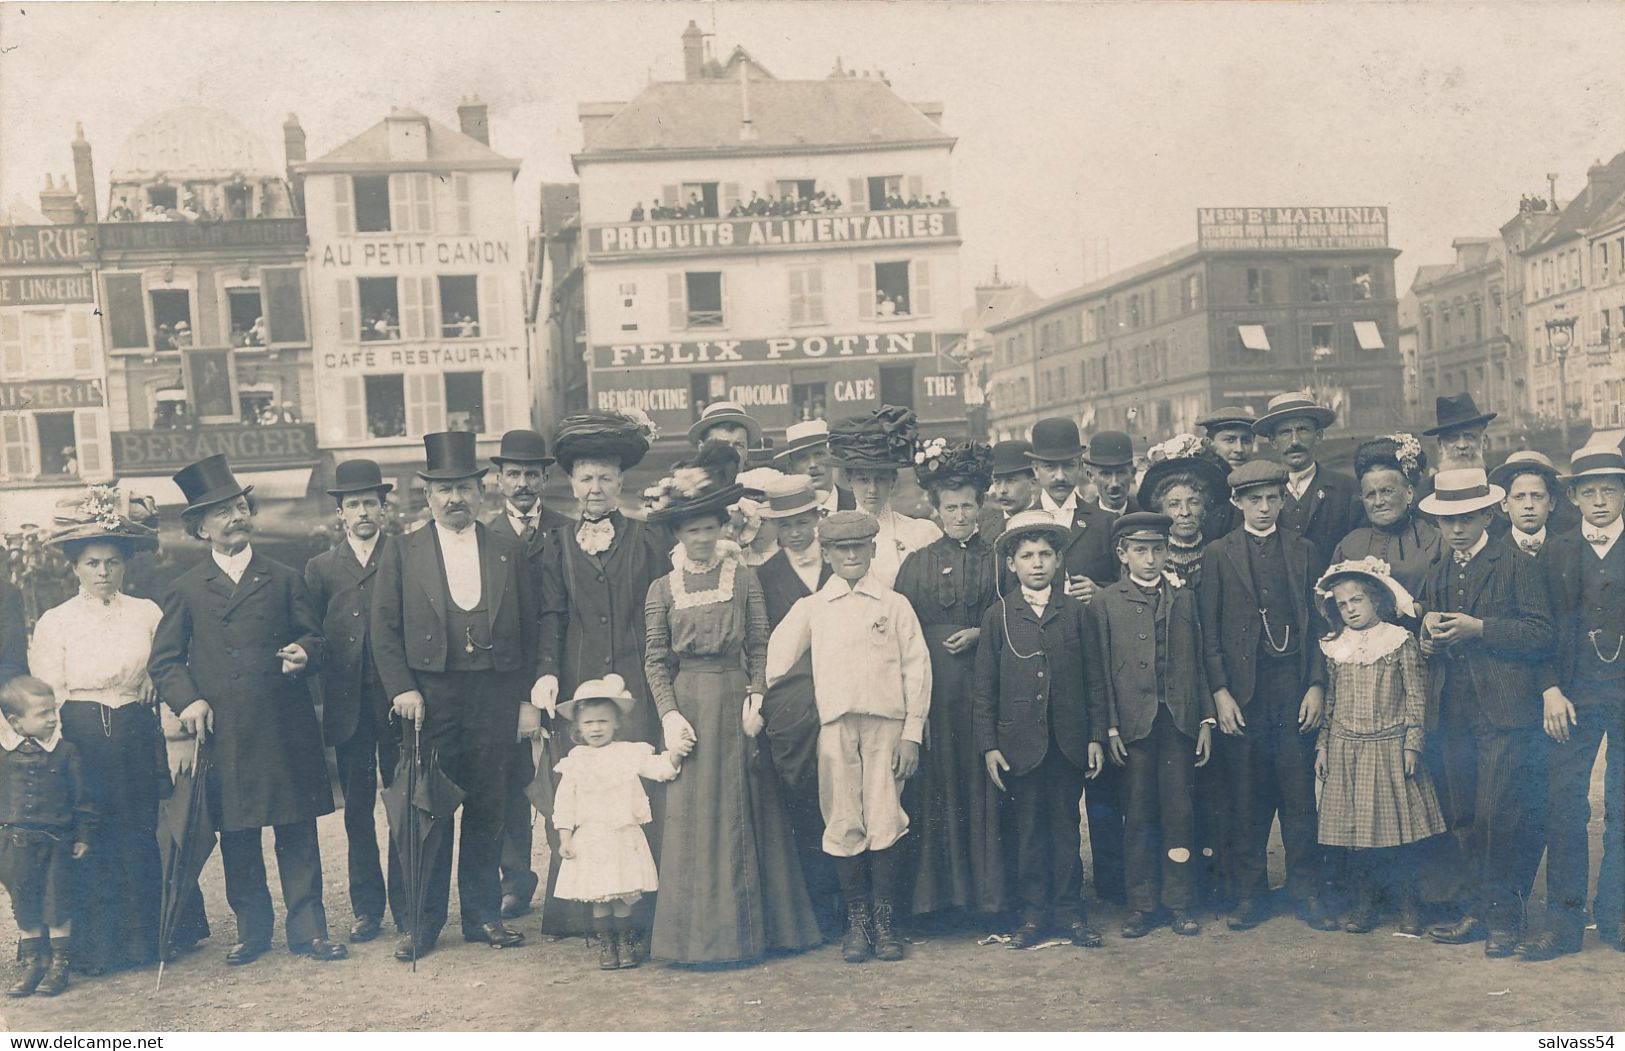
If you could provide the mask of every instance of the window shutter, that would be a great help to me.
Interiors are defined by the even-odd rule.
[[[408,276],[397,279],[401,305],[402,338],[410,340],[420,340],[426,338],[422,323],[421,300],[421,286],[417,277]]]
[[[1274,302],[1273,283],[1274,271],[1269,269],[1264,269],[1261,275],[1262,301],[1267,304]]]
[[[31,417],[20,413],[0,413],[0,468],[8,479],[22,479],[31,477],[37,473],[34,467],[33,440],[33,426]]]
[[[432,192],[434,204],[435,231],[441,233],[463,233],[458,223],[458,203],[455,184],[456,176],[453,172],[435,176],[432,181]]]
[[[489,369],[483,373],[483,405],[484,433],[499,434],[508,429],[508,407],[506,386],[507,376],[501,370]]]
[[[109,328],[112,348],[148,348],[151,344],[147,323],[141,276],[137,274],[111,274],[104,274],[105,304],[109,319]]]
[[[721,206],[722,214],[725,215],[740,203],[740,188],[738,182],[723,182],[722,187],[722,199]]]
[[[472,207],[470,181],[467,173],[453,173],[452,179],[457,209],[456,232],[466,234],[472,232]]]
[[[675,184],[670,184],[661,186],[661,198],[664,205],[669,207],[676,206],[679,202],[680,187]]]
[[[682,272],[668,273],[668,293],[669,327],[676,332],[687,328],[687,320],[685,276]]]
[[[88,308],[69,306],[68,311],[71,337],[72,369],[77,376],[96,371],[96,363],[91,336],[91,317]]]
[[[357,375],[347,375],[342,377],[341,393],[342,411],[340,422],[340,433],[336,436],[342,440],[362,440],[369,437],[366,414],[364,377]]]
[[[806,320],[805,272],[799,269],[792,268],[787,271],[788,276],[789,306],[789,321],[791,325],[805,324]]]
[[[445,429],[444,382],[442,375],[425,373],[408,373],[405,378],[406,407],[408,436],[420,438],[423,434],[441,431]]]
[[[102,409],[91,408],[74,410],[75,445],[80,478],[89,481],[99,480],[111,474],[107,451],[107,437]]]
[[[918,175],[911,175],[907,177],[908,193],[908,198],[919,199],[923,194],[923,177]]]
[[[440,318],[438,306],[438,279],[434,276],[425,276],[415,279],[408,278],[408,281],[417,280],[420,290],[419,296],[422,338],[433,339],[441,335]]]
[[[0,314],[0,380],[20,380],[25,378],[25,365],[19,316],[14,313]]]
[[[726,328],[731,322],[732,317],[731,306],[729,299],[729,284],[726,273],[718,273],[718,298],[721,309],[721,327]]]
[[[353,343],[359,340],[358,322],[356,303],[356,286],[353,280],[347,278],[336,281],[340,342]]]
[[[873,262],[859,262],[858,267],[858,293],[859,297],[858,316],[865,319],[871,319],[875,317],[875,274]]]
[[[479,311],[479,332],[482,337],[495,338],[503,337],[506,331],[505,274],[481,274],[478,279]]]
[[[411,173],[409,178],[412,189],[413,219],[414,223],[413,230],[417,232],[431,232],[435,231],[433,208],[432,185],[430,173]]]
[[[931,267],[929,259],[920,259],[912,262],[911,266],[910,309],[913,316],[928,316],[932,313],[931,294]]]
[[[390,229],[395,232],[406,232],[411,230],[412,211],[410,198],[411,188],[411,173],[395,173],[389,175],[388,184],[390,215]]]
[[[332,180],[335,234],[354,234],[353,207],[353,196],[354,186],[352,177],[348,175],[333,175]]]
[[[303,303],[301,270],[290,267],[278,267],[261,269],[262,307],[271,343],[308,343]]]
[[[857,211],[868,211],[868,196],[867,179],[855,177],[849,179],[849,193],[847,203],[850,210]]]
[[[822,268],[815,267],[805,271],[806,313],[806,320],[810,323],[822,324],[826,320],[824,307],[822,273]]]

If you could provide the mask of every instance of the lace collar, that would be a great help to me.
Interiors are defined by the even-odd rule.
[[[1396,652],[1411,636],[1407,630],[1396,624],[1385,622],[1363,631],[1356,631],[1345,628],[1337,637],[1321,642],[1321,648],[1326,657],[1339,663],[1352,664],[1374,664]]]
[[[710,567],[695,570],[686,562],[671,573],[673,608],[682,609],[733,601],[736,569],[738,562],[735,558],[720,558],[720,570],[716,586],[702,591],[691,592],[687,590],[686,577],[690,572],[708,572],[718,564],[714,561]]]

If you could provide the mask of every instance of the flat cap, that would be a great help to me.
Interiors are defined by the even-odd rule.
[[[1197,425],[1207,430],[1210,435],[1219,430],[1230,428],[1246,429],[1250,432],[1257,418],[1245,407],[1232,405],[1221,407],[1196,421]]]
[[[1249,488],[1265,484],[1285,484],[1288,479],[1288,471],[1281,463],[1263,459],[1253,459],[1232,470],[1228,479],[1232,492],[1237,493]]]
[[[879,528],[878,520],[867,512],[856,510],[845,510],[831,513],[819,523],[817,532],[820,544],[824,545],[873,539],[877,535]]]
[[[1172,518],[1165,514],[1141,511],[1123,514],[1116,519],[1112,526],[1112,539],[1114,543],[1120,539],[1139,540],[1153,540],[1166,539],[1169,535],[1172,525]]]

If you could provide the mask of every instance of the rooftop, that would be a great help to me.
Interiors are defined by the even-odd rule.
[[[1198,244],[1193,243],[1108,275],[1069,291],[1044,300],[1031,307],[988,324],[988,328],[1001,328],[1047,314],[1055,310],[1134,283],[1161,270],[1198,258],[1200,253]]]
[[[1605,163],[1594,164],[1587,174],[1587,184],[1562,210],[1554,223],[1539,237],[1533,240],[1524,251],[1535,252],[1583,234],[1625,197],[1625,152],[1621,152]]]
[[[162,172],[172,177],[207,177],[240,173],[246,176],[277,175],[260,141],[231,115],[204,107],[182,107],[161,112],[141,123],[126,139],[111,172],[113,181],[142,178]]]
[[[502,155],[480,141],[409,108],[396,108],[386,117],[347,142],[315,160],[295,165],[295,170],[305,173],[436,168],[474,170],[519,170],[520,162]],[[426,148],[424,159],[404,161],[391,152],[390,129],[391,124],[416,124],[425,129]]]

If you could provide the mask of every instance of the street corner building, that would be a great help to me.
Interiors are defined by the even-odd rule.
[[[584,145],[572,158],[580,181],[580,238],[583,245],[589,399],[594,409],[643,409],[667,437],[683,435],[708,403],[724,399],[741,404],[774,437],[797,421],[858,415],[888,404],[914,406],[924,434],[965,432],[964,316],[959,299],[959,215],[951,203],[951,156],[956,140],[942,129],[940,104],[905,102],[881,75],[856,75],[840,68],[820,80],[780,80],[739,47],[723,62],[705,56],[702,33],[691,23],[684,37],[685,79],[652,83],[629,102],[588,102],[579,107]]]

